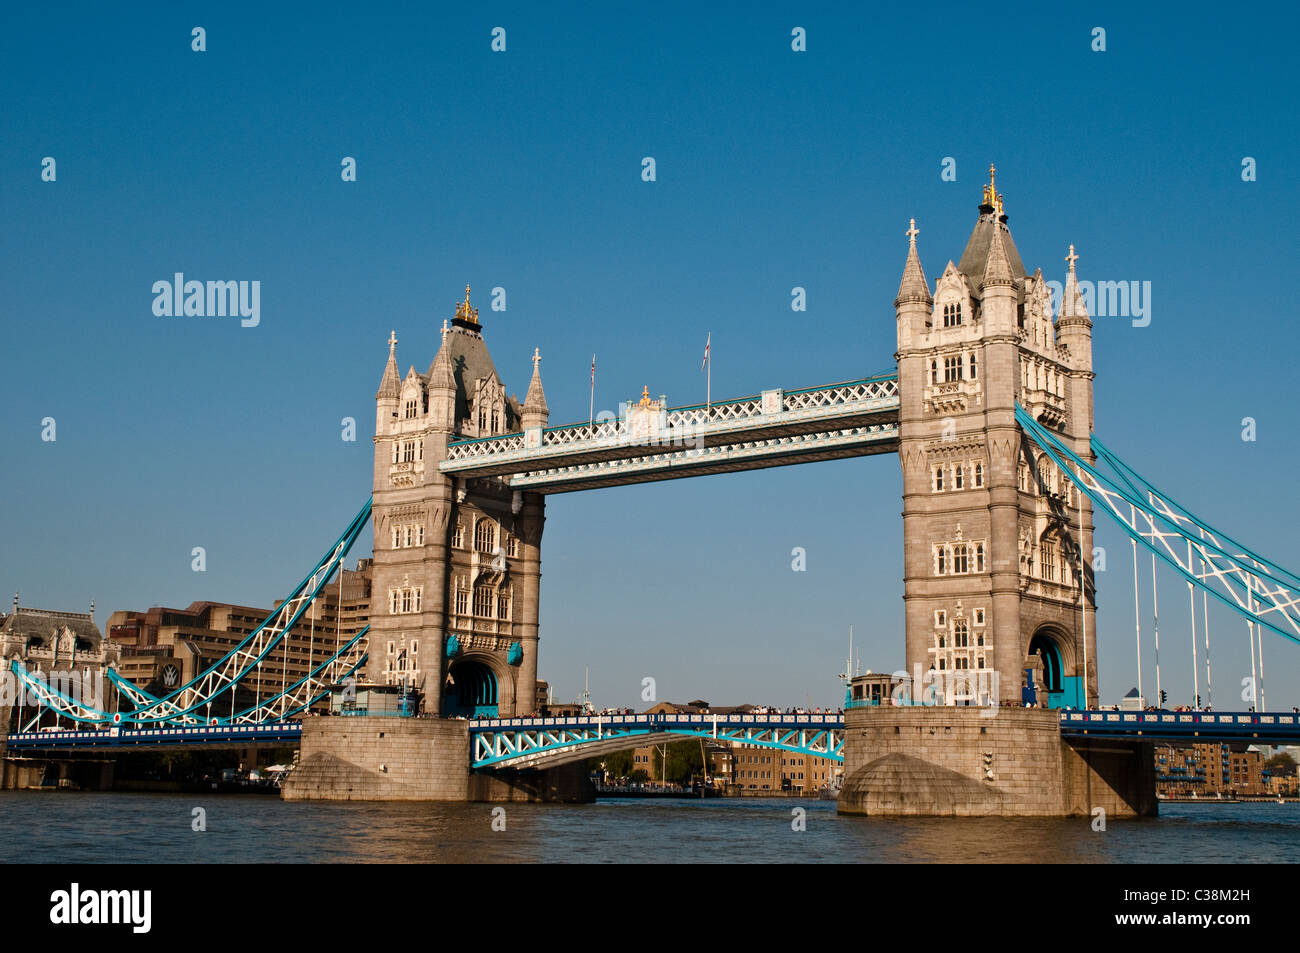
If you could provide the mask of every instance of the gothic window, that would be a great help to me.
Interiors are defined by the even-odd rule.
[[[939,381],[937,360],[932,360],[931,365],[931,372],[932,384],[937,384]]]
[[[944,491],[944,466],[937,466],[934,471],[934,487],[935,491]]]
[[[418,640],[412,641],[410,651],[411,655],[418,655],[419,648],[419,644]]]
[[[959,545],[954,548],[953,559],[953,573],[963,574],[969,572],[969,562],[968,551],[969,547],[963,545]]]
[[[510,617],[510,593],[502,591],[498,596],[497,601],[497,618],[507,621]]]
[[[419,523],[416,527],[416,535],[415,544],[418,546],[424,546],[424,525]]]
[[[974,485],[977,489],[983,486],[983,470],[982,463],[975,463],[973,468],[974,478]]]
[[[394,440],[392,443],[392,463],[396,464],[400,462],[400,445],[398,441]]]
[[[946,669],[946,660],[942,658],[938,659],[938,670],[942,671]]]
[[[969,659],[961,657],[954,660],[954,668],[964,670],[969,668]]]
[[[1043,579],[1050,581],[1055,581],[1056,577],[1056,560],[1055,547],[1051,542],[1046,542],[1041,545],[1041,558]]]
[[[404,526],[404,546],[410,548],[414,542],[414,527],[410,525]]]
[[[952,382],[961,380],[963,376],[963,363],[961,355],[953,357],[946,357],[944,360],[944,376],[945,382]]]
[[[1041,492],[1049,494],[1052,490],[1052,485],[1050,465],[1046,459],[1040,460],[1038,473]]]
[[[422,587],[408,587],[390,590],[390,614],[407,614],[421,611]]]
[[[491,414],[491,432],[495,434],[500,432],[500,423],[499,412],[495,407]]]
[[[944,635],[940,634],[938,637],[938,648],[946,648],[946,640]]]
[[[455,548],[464,548],[464,526],[458,523],[453,530],[452,539],[452,546]]]
[[[474,600],[474,616],[484,618],[492,618],[493,600],[493,589],[486,587],[480,587],[475,589]]]
[[[423,457],[423,442],[422,440],[418,442],[417,449],[417,459],[422,461]]]
[[[985,669],[985,659],[981,656],[978,660],[978,669]],[[983,644],[983,640],[981,636],[980,642],[981,646]]]
[[[401,538],[400,527],[394,526],[391,533],[392,539],[392,548],[395,549],[400,547]]]
[[[960,648],[965,648],[969,647],[969,634],[967,621],[963,619],[957,619],[954,624],[954,646]]]
[[[935,622],[936,626],[942,626],[946,625],[946,610],[937,610],[935,614]]]
[[[955,489],[963,489],[964,485],[964,465],[959,464],[954,467]]]
[[[973,380],[977,379],[977,359],[975,353],[971,352],[969,359],[969,378]]]
[[[985,572],[985,551],[983,543],[978,543],[975,548],[975,564],[976,562],[975,572],[980,573]]]
[[[415,441],[405,441],[402,450],[403,453],[402,462],[413,463],[415,459]]]
[[[960,303],[951,303],[943,306],[943,326],[946,328],[960,326],[962,322],[962,311]]]
[[[410,399],[405,402],[405,418],[409,419],[415,417],[417,412],[417,401],[413,399]]]
[[[943,575],[947,573],[947,565],[946,552],[944,546],[936,546],[937,568],[937,575]]]
[[[977,625],[985,625],[985,610],[982,608],[976,608],[974,611],[974,623]]]
[[[478,425],[479,433],[482,434],[486,431],[487,423],[487,414],[486,409],[480,409],[478,416]]]
[[[455,595],[455,612],[459,615],[464,615],[468,614],[468,593],[466,589],[458,588]]]
[[[512,535],[507,536],[506,555],[512,558],[517,557],[518,553],[518,538]]]
[[[475,548],[480,552],[491,554],[495,552],[495,527],[491,520],[484,518],[477,523],[475,531]]]

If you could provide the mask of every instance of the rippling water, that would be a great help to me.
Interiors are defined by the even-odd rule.
[[[1165,804],[1160,818],[1109,822],[1106,832],[1093,832],[1090,819],[874,819],[837,816],[832,802],[778,799],[612,800],[589,805],[506,805],[506,831],[492,830],[493,805],[428,803],[287,803],[263,796],[94,793],[0,792],[0,842],[4,861],[88,863],[103,862],[610,862],[988,862],[1041,863],[1300,862],[1300,803]],[[206,810],[207,831],[195,833],[190,827],[195,806]],[[806,831],[792,831],[792,808],[806,809]]]

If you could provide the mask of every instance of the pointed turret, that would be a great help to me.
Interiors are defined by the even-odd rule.
[[[909,228],[905,233],[909,239],[909,248],[895,304],[897,324],[897,343],[900,351],[911,346],[926,332],[930,318],[933,300],[918,254],[916,238],[919,233],[913,217],[909,224]]]
[[[427,382],[429,401],[429,412],[433,426],[449,431],[454,429],[456,413],[456,382],[446,333],[444,328],[443,341],[428,371]]]
[[[919,233],[914,218],[910,220],[909,228],[905,234],[909,237],[909,249],[897,297],[895,303],[896,309],[902,301],[919,301],[928,305],[932,304],[932,299],[917,249],[916,237]]]
[[[1002,234],[1006,226],[999,222],[994,222],[989,251],[980,285],[981,289],[995,285],[1014,287],[1015,278],[1003,240]]]
[[[1075,264],[1078,258],[1071,243],[1067,257],[1068,271],[1056,326],[1056,338],[1058,343],[1068,349],[1070,366],[1075,370],[1092,373],[1092,352],[1091,348],[1092,324],[1077,279]]]
[[[523,406],[522,419],[522,425],[525,430],[537,427],[545,427],[549,417],[549,412],[545,398],[539,369],[540,359],[539,350],[535,348],[533,359],[534,368]]]
[[[376,400],[390,398],[397,400],[399,393],[400,379],[395,354],[395,346],[397,342],[395,331],[391,331],[389,340],[390,350],[387,362],[376,397]]]

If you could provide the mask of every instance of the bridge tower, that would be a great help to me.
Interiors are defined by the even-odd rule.
[[[915,221],[908,230],[909,248],[896,302],[900,411],[900,460],[903,472],[904,590],[908,673],[933,671],[952,689],[946,703],[981,703],[980,688],[1019,705],[1028,670],[1051,706],[1083,706],[1085,663],[1087,672],[1086,702],[1096,702],[1095,594],[1091,569],[1093,528],[1090,504],[1020,432],[1013,414],[1017,401],[1088,461],[1093,420],[1091,324],[1076,280],[1073,245],[1058,316],[1041,269],[1029,276],[1015,247],[991,167],[979,215],[959,263],[948,262],[931,292],[917,252]]]
[[[535,707],[541,541],[545,502],[541,494],[513,492],[502,478],[458,479],[439,472],[450,442],[545,427],[548,415],[535,351],[531,382],[524,403],[507,394],[490,356],[469,287],[450,324],[443,322],[441,345],[425,375],[411,367],[403,378],[398,371],[395,334],[389,336],[390,352],[377,395],[373,487],[374,559],[368,680],[377,684],[404,685],[420,689],[426,714],[454,715],[493,712],[506,716],[531,713]]]

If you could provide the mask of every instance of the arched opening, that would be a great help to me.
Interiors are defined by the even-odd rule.
[[[1060,643],[1055,635],[1046,630],[1038,630],[1031,639],[1028,649],[1028,656],[1036,655],[1041,659],[1043,684],[1038,687],[1040,692],[1046,692],[1047,705],[1051,708],[1082,707],[1080,679],[1066,676]]]
[[[479,661],[465,660],[453,662],[450,669],[451,683],[444,692],[444,715],[448,717],[498,716],[498,685],[496,675],[488,666]]]

